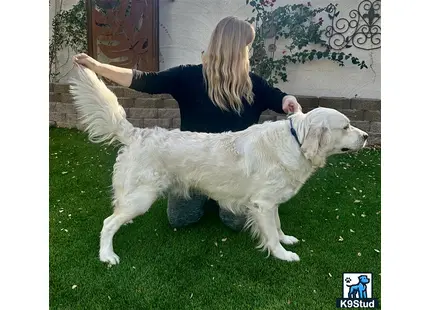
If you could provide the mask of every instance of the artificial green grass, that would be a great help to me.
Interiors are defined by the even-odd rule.
[[[111,175],[117,149],[89,143],[87,136],[75,130],[52,128],[50,135],[50,309],[304,309],[335,309],[335,300],[342,297],[342,272],[372,272],[374,277],[373,297],[380,298],[380,252],[380,151],[367,149],[355,154],[339,155],[331,158],[326,168],[319,170],[292,200],[279,208],[283,231],[302,240],[298,245],[285,247],[297,253],[302,261],[296,263],[283,262],[255,249],[255,243],[246,232],[236,233],[224,226],[216,215],[209,213],[197,224],[176,231],[170,227],[167,221],[165,200],[160,200],[143,216],[136,218],[133,224],[123,226],[114,237],[114,249],[121,259],[121,264],[110,268],[98,260],[99,233],[104,219],[111,214]]]

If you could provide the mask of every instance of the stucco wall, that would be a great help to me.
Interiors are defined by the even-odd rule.
[[[198,0],[160,0],[160,54],[160,70],[184,63],[199,63],[201,51],[205,50],[210,37],[211,32],[219,20],[226,16],[233,15],[243,18],[252,16],[251,7],[245,4],[245,0]],[[380,50],[366,51],[353,47],[345,51],[367,62],[370,68],[361,70],[352,64],[341,67],[331,61],[321,60],[298,65],[292,65],[288,68],[289,82],[280,84],[280,88],[291,94],[322,96],[346,97],[381,98]],[[361,1],[353,0],[330,1],[324,0],[314,0],[310,3],[315,7],[319,6],[323,7],[330,3],[337,3],[342,15],[347,17],[350,10],[357,7]],[[307,1],[278,0],[275,6],[284,5],[288,3],[307,3]]]
[[[76,52],[69,48],[65,48],[58,53],[58,61],[55,67],[55,72],[61,73],[58,75],[59,81],[65,82],[70,76],[70,71],[72,68],[72,63],[71,58]],[[72,8],[72,6],[79,2],[77,0],[51,0],[49,3],[49,34],[51,38],[52,32],[52,20],[55,14],[61,10],[68,10]]]
[[[235,15],[242,18],[252,16],[251,7],[245,4],[245,0],[160,0],[160,69],[166,69],[179,64],[196,63],[200,62],[201,51],[205,50],[212,30],[220,19],[229,15]],[[340,67],[331,61],[321,60],[298,65],[292,65],[288,68],[289,82],[278,85],[281,89],[292,94],[301,95],[325,96],[354,98],[355,97],[380,99],[381,89],[380,49],[369,51],[360,50],[353,47],[345,51],[353,54],[363,60],[369,65],[369,69],[361,70],[355,66],[347,63],[345,67]],[[330,1],[326,0],[311,0],[312,6],[325,6],[331,2],[336,3],[343,16],[347,16],[350,10],[357,7],[361,1],[353,0]],[[66,74],[71,67],[71,62],[66,60],[74,51],[65,50],[60,53],[60,63],[67,63],[59,70],[64,77],[59,81],[66,82],[69,76]],[[76,0],[51,1],[50,12],[50,19],[62,1],[63,9],[69,8],[78,1]],[[278,0],[275,7],[289,3],[307,3],[307,1]]]

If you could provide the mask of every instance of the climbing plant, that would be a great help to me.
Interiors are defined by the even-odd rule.
[[[58,64],[58,54],[65,48],[69,48],[74,51],[85,52],[88,50],[87,43],[87,34],[86,15],[85,0],[79,0],[77,4],[73,5],[71,9],[67,10],[61,10],[53,17],[52,24],[52,35],[49,44],[49,76],[51,81],[57,81],[59,78],[59,68],[66,64]]]
[[[246,0],[246,4],[252,7],[253,16],[246,20],[255,25],[256,34],[255,39],[252,45],[252,55],[250,59],[251,68],[256,73],[263,77],[272,85],[281,81],[288,82],[288,65],[293,64],[304,63],[310,61],[322,59],[327,59],[337,63],[341,66],[344,66],[347,60],[361,69],[367,68],[366,63],[350,53],[346,55],[344,52],[332,51],[323,36],[325,30],[322,28],[324,17],[329,18],[335,18],[330,13],[329,6],[320,8],[313,8],[310,2],[306,4],[288,4],[274,8],[276,0]],[[274,55],[278,49],[278,45],[282,46],[280,51]],[[272,43],[268,44],[271,39]]]
[[[246,4],[252,7],[253,16],[247,19],[256,26],[256,35],[252,47],[252,54],[250,60],[252,70],[267,80],[271,84],[288,81],[288,65],[323,59],[327,59],[337,63],[342,67],[348,61],[361,69],[367,68],[366,63],[350,53],[332,51],[323,35],[325,31],[322,26],[325,18],[334,19],[340,12],[335,12],[333,17],[333,10],[329,10],[330,5],[320,8],[313,8],[310,2],[306,4],[288,4],[274,8],[276,0],[246,0]],[[80,0],[70,10],[60,10],[54,17],[52,21],[52,34],[49,46],[49,71],[50,81],[59,80],[59,69],[66,64],[58,64],[58,54],[65,48],[69,48],[74,51],[86,52],[88,48],[87,44],[86,13],[85,0]],[[278,48],[282,49],[275,54]],[[272,43],[267,44],[271,39]]]

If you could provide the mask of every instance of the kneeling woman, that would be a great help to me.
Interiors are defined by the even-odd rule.
[[[228,131],[239,131],[257,123],[262,112],[269,109],[279,113],[288,113],[288,107],[297,103],[296,97],[288,95],[277,88],[272,87],[262,78],[250,72],[248,49],[254,40],[255,34],[252,25],[235,17],[226,17],[219,22],[213,32],[207,49],[203,55],[201,64],[195,65],[182,65],[159,72],[143,72],[138,70],[122,68],[98,62],[85,54],[74,55],[74,61],[121,85],[139,91],[151,94],[170,94],[178,102],[181,118],[181,130],[198,132],[217,133]],[[181,227],[198,221],[204,215],[204,206],[208,198],[197,193],[192,195],[191,199],[169,195],[168,200],[168,217],[170,224],[174,227]],[[236,216],[221,208],[219,215],[224,224],[235,230],[241,230],[245,221],[245,217],[240,215]]]

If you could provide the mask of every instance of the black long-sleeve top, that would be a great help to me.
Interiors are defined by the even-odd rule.
[[[243,130],[256,123],[257,123],[262,112],[269,109],[279,113],[286,114],[282,109],[282,98],[287,95],[279,89],[271,86],[262,78],[255,74],[250,73],[251,80],[253,85],[254,101],[251,106],[244,98],[243,101],[244,107],[240,115],[233,110],[229,111],[222,110],[211,101],[208,95],[203,76],[202,65],[183,65],[175,67],[159,72],[144,72],[137,70],[133,70],[133,77],[130,88],[141,92],[152,94],[170,94],[178,102],[181,118],[181,130],[198,132],[217,133],[228,131],[238,131]]]

